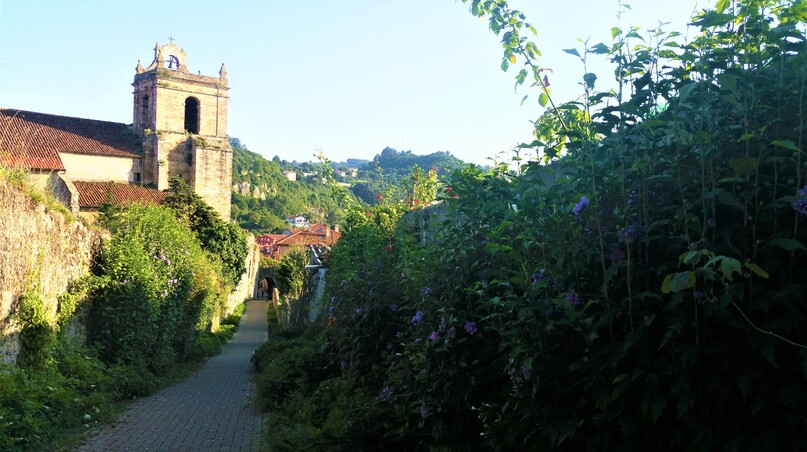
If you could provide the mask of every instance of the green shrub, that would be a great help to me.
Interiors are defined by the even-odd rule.
[[[807,410],[805,308],[799,302],[807,292],[805,267],[807,198],[802,112],[807,102],[804,15],[801,3],[758,0],[721,3],[693,19],[705,32],[685,45],[676,44],[677,35],[655,30],[646,42],[634,31],[614,30],[614,42],[569,53],[608,55],[617,66],[620,90],[596,92],[593,73],[584,76],[582,100],[554,107],[535,122],[536,143],[522,145],[550,164],[516,161],[515,169],[504,163],[487,172],[473,167],[457,171],[446,183],[439,216],[447,220],[423,232],[416,221],[398,219],[407,206],[381,205],[351,214],[346,234],[333,249],[327,290],[329,325],[323,347],[334,375],[312,390],[306,373],[312,369],[309,350],[289,348],[275,353],[268,390],[281,395],[266,405],[282,427],[269,434],[279,447],[309,436],[324,448],[349,449],[366,436],[389,448],[479,450],[552,449],[653,450],[728,449],[781,450],[802,449],[803,422],[791,414]],[[492,30],[503,33],[506,67],[519,50],[519,59],[532,58],[517,33],[524,19],[498,2],[471,2],[475,15],[489,15]],[[385,434],[373,429],[386,422]]]
[[[88,323],[88,337],[91,343],[98,345],[102,358],[109,363],[152,362],[155,370],[159,372],[178,358],[183,358],[198,333],[208,328],[222,298],[220,273],[189,230],[175,221],[173,212],[165,208],[135,205],[118,214],[111,240],[103,245],[92,266],[96,280],[90,295],[91,301]]]

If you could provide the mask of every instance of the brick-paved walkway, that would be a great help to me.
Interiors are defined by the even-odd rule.
[[[258,449],[262,417],[251,401],[255,389],[251,383],[252,369],[249,359],[254,349],[267,339],[266,311],[267,303],[263,300],[252,300],[248,304],[239,329],[232,340],[225,345],[221,354],[212,358],[197,372],[184,381],[149,397],[138,400],[129,407],[116,425],[105,429],[76,450],[81,451],[116,451],[120,450],[155,451],[252,451]]]

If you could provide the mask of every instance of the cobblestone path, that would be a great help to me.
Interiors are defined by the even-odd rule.
[[[252,403],[254,388],[251,382],[252,368],[249,359],[254,349],[267,340],[266,309],[267,305],[265,300],[252,300],[247,305],[247,310],[233,339],[224,346],[221,354],[210,359],[201,369],[184,381],[149,397],[138,400],[129,406],[116,425],[108,427],[79,447],[77,451],[252,451],[258,449],[262,417]]]

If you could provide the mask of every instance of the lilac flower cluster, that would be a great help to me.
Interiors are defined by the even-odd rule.
[[[392,393],[391,389],[388,387],[384,387],[380,392],[379,398],[384,401],[390,400],[389,399]]]
[[[429,416],[430,413],[428,409],[425,404],[422,404],[419,410],[420,414],[421,417],[424,418],[428,416]]]
[[[573,290],[566,296],[566,300],[571,306],[576,306],[580,304],[580,299],[578,294]]]
[[[620,244],[626,244],[628,245],[634,242],[635,240],[644,236],[645,232],[641,225],[636,223],[627,226],[627,228],[623,227],[618,230],[617,233],[618,240]]]
[[[416,325],[420,323],[423,319],[423,317],[424,315],[422,311],[417,311],[415,315],[412,317],[412,321],[413,325]]]
[[[166,254],[160,254],[159,256],[155,254],[153,257],[166,263],[166,265],[171,265],[171,261],[164,255]]]
[[[465,331],[470,335],[473,335],[478,331],[476,322],[468,321],[467,321],[464,326]]]
[[[532,283],[535,284],[540,281],[543,280],[546,272],[545,268],[541,268],[538,272],[532,274]]]
[[[572,211],[574,215],[578,215],[586,208],[590,206],[590,203],[588,198],[584,195],[585,196],[581,196],[581,198],[579,202],[575,204],[575,205]]]
[[[797,191],[797,195],[798,199],[794,202],[792,204],[793,209],[800,214],[807,215],[807,184],[803,188]]]
[[[432,292],[432,289],[428,287],[424,287],[422,290],[422,295],[424,298],[429,296]]]

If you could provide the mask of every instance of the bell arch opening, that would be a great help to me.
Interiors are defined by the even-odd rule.
[[[193,97],[188,97],[185,101],[185,111],[184,128],[188,133],[197,134],[199,133],[200,114],[200,104],[199,100]]]

